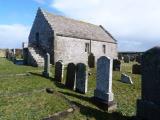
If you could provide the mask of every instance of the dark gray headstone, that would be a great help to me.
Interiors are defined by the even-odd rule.
[[[44,75],[42,76],[49,77],[50,75],[50,57],[49,53],[47,53],[44,58],[44,62],[45,60],[44,65],[44,70],[42,74]]]
[[[125,55],[123,61],[124,59],[124,63],[129,63],[130,61],[130,59],[128,55]]]
[[[137,55],[136,58],[136,62],[141,63],[142,59],[142,56],[141,55]]]
[[[92,52],[88,57],[88,65],[90,68],[94,68],[95,66],[95,57]]]
[[[117,59],[114,59],[113,62],[113,70],[116,71],[120,71],[121,67],[121,61]]]
[[[77,92],[85,94],[87,92],[88,82],[88,74],[87,70],[86,65],[82,63],[78,63],[76,66],[76,90]]]
[[[56,62],[55,67],[55,79],[54,77],[55,81],[62,82],[63,78],[63,63],[61,61],[57,61],[59,62]]]
[[[132,67],[132,74],[141,74],[141,65],[137,64],[134,64]]]
[[[74,89],[75,87],[75,77],[76,67],[74,63],[69,63],[67,67],[66,81],[65,86],[70,89]]]
[[[96,89],[94,91],[94,96],[95,100],[100,101],[100,102],[106,104],[103,106],[106,106],[108,111],[115,109],[115,103],[114,105],[112,104],[114,100],[114,96],[112,92],[112,71],[113,61],[111,59],[104,56],[103,56],[99,58],[97,62],[97,68],[96,85]]]
[[[153,120],[160,120],[160,47],[155,47],[145,52],[142,57],[142,91],[141,96],[142,96],[141,100],[138,100],[137,103],[137,117],[142,118],[140,119]]]
[[[131,56],[130,57],[130,61],[134,62],[135,60],[135,56],[133,55]]]
[[[122,55],[120,54],[118,54],[118,60],[122,60]]]

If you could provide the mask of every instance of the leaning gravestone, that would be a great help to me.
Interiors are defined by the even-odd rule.
[[[124,63],[129,63],[130,61],[130,59],[128,55],[125,55],[123,61],[124,59]]]
[[[142,91],[141,96],[142,96],[140,100],[137,100],[137,117],[144,120],[160,120],[160,46],[156,47],[155,47],[145,52],[142,56]]]
[[[121,75],[121,82],[123,82],[129,84],[133,84],[133,82],[130,76],[127,75],[123,73]]]
[[[49,77],[50,75],[50,57],[49,53],[47,53],[44,58],[45,63],[44,64],[44,70],[42,74],[44,75],[42,76]]]
[[[117,59],[114,59],[113,62],[113,70],[116,71],[120,71],[121,65],[121,61]]]
[[[55,81],[62,82],[63,78],[63,67],[64,67],[62,62],[61,61],[57,61],[59,62],[56,62],[55,67]]]
[[[90,68],[94,68],[95,66],[95,57],[92,52],[88,57],[88,65]]]
[[[88,73],[86,67],[86,65],[82,63],[78,63],[76,66],[76,91],[80,93],[85,94],[87,92],[88,82]]]
[[[69,63],[67,67],[67,71],[66,78],[65,86],[70,89],[74,89],[75,87],[75,77],[76,67],[74,63]]]
[[[132,67],[132,74],[141,74],[141,65],[137,64],[134,64]]]
[[[94,100],[97,104],[98,106],[103,107],[103,109],[107,110],[108,112],[112,111],[116,109],[116,105],[114,101],[114,96],[112,92],[112,69],[113,61],[110,59],[104,56],[103,56],[99,58],[97,62],[97,68],[96,85],[96,89],[94,91]]]

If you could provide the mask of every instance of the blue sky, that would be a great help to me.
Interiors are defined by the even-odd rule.
[[[40,7],[53,13],[67,16],[76,19],[93,23],[93,24],[102,25],[117,39],[118,43],[118,51],[144,51],[152,47],[160,44],[160,9],[159,4],[160,6],[160,0],[119,0],[121,1],[113,0],[0,0],[0,48],[21,48],[23,42],[28,42],[28,35],[36,14],[38,7]]]

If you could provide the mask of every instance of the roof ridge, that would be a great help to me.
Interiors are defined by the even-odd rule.
[[[92,23],[90,23],[86,21],[80,20],[73,18],[68,17],[63,15],[55,14],[46,10],[45,10],[41,8],[39,8],[42,12],[44,15],[49,14],[57,17],[61,17],[69,20],[73,20],[74,21],[83,23],[96,26],[97,27],[98,27],[100,26]]]
[[[103,26],[95,25],[95,24],[83,21],[74,19],[75,18],[71,18],[64,16],[60,15],[49,12],[46,10],[39,8],[38,7],[38,12],[43,15],[46,20],[47,21],[49,25],[55,33],[60,34],[67,36],[75,36],[79,38],[90,39],[94,39],[100,41],[112,42],[116,43],[116,41],[109,32],[102,27]]]

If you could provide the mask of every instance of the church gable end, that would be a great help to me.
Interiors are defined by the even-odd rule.
[[[31,31],[29,37],[29,47],[36,47],[41,48],[44,52],[48,52],[52,50],[50,49],[53,49],[53,42],[54,36],[54,32],[46,19],[41,9],[38,9],[33,25],[31,29]]]

